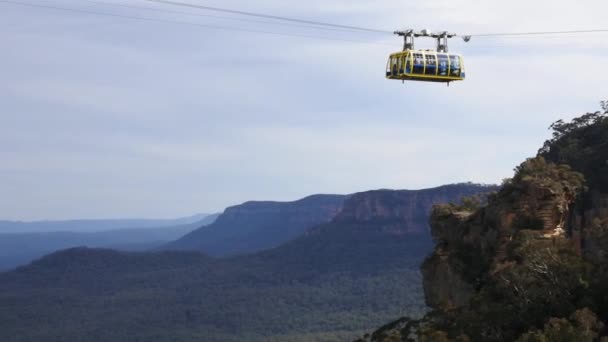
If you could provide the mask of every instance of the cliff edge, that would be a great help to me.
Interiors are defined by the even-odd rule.
[[[607,341],[608,332],[604,322],[608,322],[608,298],[605,294],[608,283],[608,104],[602,102],[602,111],[588,113],[569,122],[559,121],[552,125],[553,137],[545,143],[536,156],[525,161],[515,169],[514,177],[505,181],[499,191],[489,197],[486,205],[438,205],[433,208],[430,223],[435,249],[422,265],[423,283],[426,302],[432,309],[421,321],[402,318],[365,336],[361,341]]]

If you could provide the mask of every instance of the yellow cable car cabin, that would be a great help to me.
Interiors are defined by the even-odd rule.
[[[453,54],[448,52],[448,40],[458,35],[446,31],[434,33],[426,29],[419,32],[410,29],[405,31],[395,31],[395,34],[404,37],[404,46],[403,51],[391,54],[387,63],[386,76],[388,79],[421,81],[449,83],[453,81],[459,81],[464,80],[465,76],[464,62],[462,56],[458,54]],[[437,40],[437,46],[436,50],[422,50],[414,48],[414,39],[418,37],[425,37],[432,38]],[[472,38],[469,36],[463,36],[464,41],[467,42]]]
[[[391,54],[387,63],[386,76],[389,79],[404,80],[411,80],[435,82],[448,82],[464,80],[465,74],[463,59],[461,55],[444,52],[439,52],[432,50],[408,50]]]

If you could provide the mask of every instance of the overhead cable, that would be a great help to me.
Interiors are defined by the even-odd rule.
[[[301,23],[305,24],[330,27],[346,29],[358,31],[373,32],[378,33],[391,34],[394,32],[380,29],[362,27],[329,23],[316,21],[299,19],[274,15],[236,10],[201,5],[179,2],[168,0],[143,0],[150,2],[166,4],[185,7],[195,8],[205,10],[249,16],[277,20]]]
[[[176,24],[195,26],[202,28],[218,30],[244,32],[289,37],[294,37],[312,39],[335,41],[363,44],[384,45],[388,45],[383,43],[330,37],[325,37],[292,33],[267,31],[263,30],[256,30],[223,26],[212,25],[181,21],[177,21],[154,18],[142,17],[95,11],[48,5],[36,4],[10,0],[0,0],[0,3],[12,4],[15,5],[64,11],[90,14],[95,15],[114,17],[126,19],[152,22]]]
[[[559,31],[551,31],[529,32],[521,32],[499,33],[490,33],[470,34],[470,36],[477,37],[503,37],[526,36],[551,35],[572,34],[600,33],[608,33],[608,29],[590,29],[586,30],[581,30]]]
[[[244,22],[271,25],[285,26],[305,28],[341,32],[352,32],[352,30],[341,29],[337,28],[299,24],[290,22],[268,21],[250,19],[239,17],[233,17],[205,14],[198,12],[194,12],[178,11],[161,8],[156,8],[139,6],[95,0],[78,0],[81,2],[86,2],[103,5],[113,6],[157,12],[166,13],[178,14],[201,17],[225,20]]]

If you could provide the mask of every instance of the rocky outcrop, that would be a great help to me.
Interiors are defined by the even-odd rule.
[[[392,331],[386,332],[386,336],[396,336],[395,341],[407,340],[406,336],[422,337],[424,341],[442,340],[449,341],[448,332],[441,329],[458,331],[463,325],[480,335],[472,335],[473,340],[512,340],[510,332],[494,332],[496,322],[480,322],[480,327],[472,328],[467,326],[469,318],[460,319],[459,313],[465,312],[476,320],[486,309],[486,295],[497,301],[504,300],[525,313],[534,301],[528,291],[546,277],[556,284],[555,296],[564,297],[566,293],[571,293],[572,289],[558,290],[560,282],[565,282],[552,267],[557,267],[562,262],[552,248],[571,245],[565,233],[554,235],[556,230],[567,231],[567,216],[572,212],[577,192],[582,189],[582,177],[568,168],[549,163],[541,158],[525,161],[518,169],[517,175],[495,194],[490,195],[486,205],[475,207],[458,204],[443,204],[434,206],[430,220],[431,235],[435,243],[435,249],[421,266],[426,304],[435,310],[424,319],[408,325],[399,332]],[[499,289],[510,294],[497,298],[493,297]],[[498,334],[496,338],[481,337],[492,333]]]
[[[510,243],[519,231],[535,231],[538,238],[564,237],[556,232],[563,232],[564,224],[577,190],[582,187],[582,180],[566,168],[560,168],[541,159],[530,159],[520,166],[519,173],[496,194],[485,207],[472,211],[453,204],[436,206],[431,216],[431,233],[436,244],[434,252],[424,263],[422,269],[424,287],[427,304],[436,309],[456,308],[466,305],[473,296],[475,287],[489,272],[496,272],[508,264]],[[550,175],[558,178],[544,178]]]
[[[421,268],[423,279],[423,286],[426,302],[430,307],[446,309],[460,306],[466,304],[470,299],[474,290],[473,285],[466,281],[462,273],[450,261],[450,248],[458,243],[458,239],[461,239],[462,225],[471,218],[472,212],[455,208],[449,204],[436,205],[431,216],[431,234],[436,245],[434,252],[426,259]]]
[[[423,282],[427,304],[434,308],[421,320],[402,320],[382,328],[370,335],[375,342],[400,341],[595,341],[606,334],[604,322],[608,316],[608,300],[604,294],[608,284],[608,101],[602,105],[603,112],[588,113],[569,122],[560,120],[551,125],[552,136],[539,151],[537,157],[528,159],[515,169],[515,176],[505,182],[498,193],[489,197],[487,205],[477,208],[454,205],[435,206],[431,218],[431,231],[436,247],[422,266]]]
[[[426,304],[434,308],[447,309],[459,307],[467,304],[472,297],[474,292],[474,285],[466,281],[460,272],[455,269],[449,262],[449,254],[441,254],[436,252],[426,259],[421,269],[422,270],[425,299]]]

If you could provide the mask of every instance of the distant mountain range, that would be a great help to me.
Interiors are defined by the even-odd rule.
[[[114,219],[84,220],[59,220],[37,221],[12,221],[0,220],[0,233],[29,233],[52,232],[96,232],[121,229],[144,228],[155,228],[175,226],[195,223],[203,220],[210,214],[197,214],[192,216],[174,219]]]
[[[425,190],[381,190],[356,194],[356,200],[344,201],[351,195],[315,195],[291,202],[249,202],[228,208],[214,223],[197,229],[177,240],[161,247],[162,250],[198,251],[208,255],[219,257],[251,253],[276,247],[300,236],[313,227],[328,222],[336,217],[340,222],[379,220],[388,227],[389,221],[398,229],[402,229],[406,233],[426,233],[429,229],[428,218],[433,204],[447,202],[465,196],[469,196],[479,192],[478,188],[469,184],[458,184]]]
[[[212,224],[198,229],[173,242],[161,247],[166,250],[184,250],[197,251],[214,256],[223,256],[250,253],[274,247],[300,236],[308,229],[319,224],[328,222],[339,213],[347,196],[341,195],[314,195],[292,202],[264,202],[254,201],[227,208],[223,214]]]
[[[152,249],[177,239],[194,230],[214,222],[218,215],[198,215],[186,218],[171,220],[92,220],[70,221],[54,221],[42,222],[22,223],[9,225],[15,228],[20,227],[27,231],[40,228],[41,232],[11,233],[0,233],[0,271],[23,265],[52,252],[73,247],[96,247],[130,251],[140,251]],[[73,231],[61,231],[61,229],[73,229]],[[196,221],[189,223],[179,223],[191,221],[196,219]],[[100,231],[90,231],[95,229],[103,229]],[[121,230],[112,227],[123,227]],[[52,229],[60,229],[60,231],[52,231]],[[159,226],[153,226],[154,221]],[[179,224],[167,225],[174,222]],[[112,228],[112,230],[103,230],[107,228]],[[10,227],[6,223],[5,228]],[[82,222],[82,226],[77,224]]]
[[[425,221],[433,203],[458,201],[462,197],[491,191],[495,188],[470,184],[459,184],[418,191],[400,191],[382,190],[356,194],[349,197],[314,197],[286,204],[245,204],[248,214],[238,208],[229,209],[212,227],[230,229],[230,237],[279,232],[281,226],[300,230],[302,225],[284,226],[285,222],[303,222],[298,216],[303,207],[318,208],[314,220],[328,221],[302,232],[300,236],[277,247],[247,255],[215,259],[196,252],[165,251],[152,253],[132,253],[80,248],[55,253],[14,271],[0,274],[0,340],[16,339],[26,341],[79,340],[114,341],[150,340],[159,341],[318,341],[345,341],[391,318],[403,315],[419,317],[426,311],[418,268],[422,260],[433,248]],[[242,217],[257,217],[243,222],[257,222],[239,229],[220,222],[237,222]],[[266,214],[256,216],[254,206]],[[332,212],[336,213],[334,219],[325,219]]]

